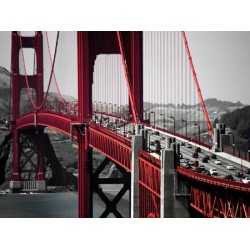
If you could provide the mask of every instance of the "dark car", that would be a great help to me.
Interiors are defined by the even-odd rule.
[[[201,152],[201,148],[200,147],[196,147],[196,152]]]
[[[195,170],[196,172],[201,173],[203,172],[203,169],[199,167],[198,166]]]
[[[160,141],[159,140],[155,140],[154,143],[156,145],[160,144]]]
[[[205,169],[205,170],[202,171],[202,173],[203,173],[210,176],[211,175],[209,171]]]
[[[206,157],[204,157],[200,160],[204,163],[207,163],[208,162],[208,158]]]
[[[198,158],[199,154],[198,156],[198,152],[195,152],[192,154],[193,158]]]
[[[191,165],[187,164],[185,168],[189,170],[194,170],[194,169]]]
[[[199,165],[199,161],[189,161],[189,164],[193,166],[198,167]]]
[[[210,157],[212,159],[217,159],[217,158],[216,154],[211,154]]]
[[[184,158],[183,157],[182,153],[180,153],[179,156],[180,159]]]
[[[246,169],[245,172],[246,174],[250,174],[250,169]]]
[[[154,146],[154,142],[152,141],[150,141],[150,146]]]
[[[234,175],[239,178],[244,178],[245,176],[243,172],[238,172]]]
[[[205,166],[204,165],[200,165],[199,168],[203,170],[205,170]]]
[[[185,146],[185,142],[179,142],[180,147],[181,146]]]
[[[156,148],[155,151],[156,153],[160,153],[161,148],[160,144],[158,144],[154,147]]]
[[[230,175],[226,175],[224,178],[224,179],[233,181],[234,180],[235,180],[233,176],[229,174]]]

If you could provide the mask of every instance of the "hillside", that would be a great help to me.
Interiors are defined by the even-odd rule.
[[[205,100],[205,102],[206,108],[211,122],[213,125],[214,120],[217,119],[219,120],[223,114],[225,114],[229,112],[231,112],[239,108],[243,108],[244,106],[242,103],[238,102],[234,103],[229,101],[222,101],[215,98],[210,98]],[[145,110],[150,109],[152,109],[151,110],[164,108],[166,110],[173,110],[179,108],[177,109],[184,110],[190,112],[202,112],[202,109],[200,104],[192,105],[185,105],[187,104],[177,105],[177,107],[173,104],[158,104],[154,103],[144,102],[144,108]]]
[[[7,118],[9,112],[10,94],[10,72],[4,68],[0,66],[0,122]]]
[[[0,66],[0,124],[9,119],[9,113],[11,102],[10,96],[11,92],[10,87],[10,80],[11,73],[6,69]],[[20,101],[20,112],[21,116],[24,112],[26,113],[33,110],[28,94],[27,89],[23,89],[21,92]],[[55,101],[59,100],[57,93],[49,93],[47,99],[51,101]],[[63,97],[66,102],[75,101],[76,99],[70,96],[64,95]]]
[[[228,127],[235,131],[238,136],[244,138],[250,138],[250,106],[246,106],[242,108],[239,108],[231,112],[225,114],[221,116],[220,122],[226,123]]]

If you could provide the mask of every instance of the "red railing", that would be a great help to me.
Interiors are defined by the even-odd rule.
[[[99,126],[93,126],[95,127],[90,126],[89,129],[89,143],[90,147],[94,148],[98,151],[110,158],[113,161],[117,163],[128,171],[131,171],[132,150],[131,145],[131,141],[130,141],[123,137],[106,129]]]
[[[145,152],[146,151],[141,150],[139,160],[139,217],[142,218],[153,217],[160,218],[160,210],[161,194],[160,190],[161,184],[161,179],[160,160],[152,156]]]
[[[228,189],[239,190],[241,191],[250,192],[250,185],[244,183],[233,181],[228,180],[224,179],[218,177],[210,176],[200,173],[190,170],[184,168],[180,166],[177,166],[177,172],[183,176],[187,177],[194,180],[212,185],[224,187]]]

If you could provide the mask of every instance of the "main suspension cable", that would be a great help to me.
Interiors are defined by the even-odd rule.
[[[19,35],[20,39],[20,45],[21,49],[22,61],[24,66],[25,80],[26,86],[28,90],[29,97],[33,107],[36,110],[40,110],[43,106],[47,97],[50,86],[53,73],[54,69],[54,67],[57,51],[59,35],[59,32],[57,32],[57,34],[55,50],[53,62],[50,75],[48,86],[43,100],[41,104],[37,106],[34,101],[32,97],[31,90],[29,84],[28,79],[25,62],[23,48],[22,43],[22,39],[21,35]]]

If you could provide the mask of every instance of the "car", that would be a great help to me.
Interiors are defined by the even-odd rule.
[[[156,148],[155,151],[156,153],[160,153],[161,147],[161,146],[162,145],[158,144],[154,147]]]
[[[193,166],[198,167],[199,165],[199,161],[195,161],[197,160],[193,161],[189,161],[189,164]]]
[[[204,157],[200,160],[204,163],[207,163],[208,162],[208,158],[206,157]]]
[[[199,153],[195,152],[192,154],[193,158],[198,158],[198,154]]]
[[[227,167],[228,170],[235,170],[235,166],[231,164],[228,164]]]
[[[188,164],[187,164],[185,168],[189,170],[195,170],[195,168]]]
[[[210,157],[212,159],[217,159],[217,158],[216,154],[211,154]]]
[[[246,174],[250,174],[250,169],[246,169],[245,172]]]
[[[126,135],[127,138],[131,139],[132,137],[132,133],[130,132],[129,131]]]
[[[179,153],[179,158],[182,159],[183,157],[182,153]]]
[[[159,131],[155,131],[155,135],[160,135]]]
[[[233,181],[234,180],[235,180],[233,176],[229,174],[230,175],[226,175],[224,178],[224,179]]]
[[[242,182],[246,184],[250,184],[250,177],[244,177],[246,178],[242,179]]]
[[[210,176],[211,175],[210,172],[211,171],[209,171],[205,169],[205,170],[202,171],[202,173],[203,173]]]
[[[218,170],[215,168],[210,168],[210,170],[209,170],[211,175],[218,175]]]
[[[182,158],[180,161],[184,163],[189,163],[190,160],[187,158]]]
[[[239,178],[244,178],[245,176],[243,172],[239,171],[234,175]]]
[[[201,152],[201,148],[200,147],[196,147],[195,151],[197,152]]]
[[[200,165],[199,168],[203,170],[205,170],[205,166],[204,165]]]
[[[185,142],[179,142],[180,147],[181,146],[185,146]]]
[[[186,146],[188,148],[192,148],[192,145],[188,143]]]
[[[221,165],[221,161],[217,159],[215,161],[216,166],[217,165]]]
[[[159,140],[155,140],[154,143],[155,145],[159,145],[160,143],[160,141]]]
[[[195,172],[202,173],[203,170],[199,167],[198,167],[194,170],[197,171]]]
[[[154,146],[154,142],[152,141],[150,141],[150,146]]]

